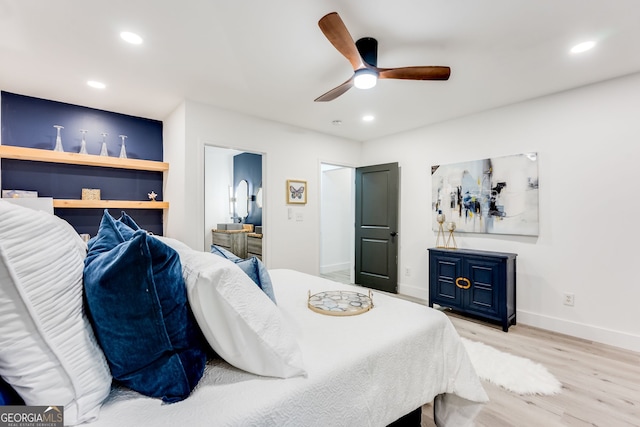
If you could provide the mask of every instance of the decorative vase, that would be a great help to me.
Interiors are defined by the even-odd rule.
[[[58,125],[54,125],[53,127],[57,129],[56,143],[55,144],[54,151],[60,152],[64,152],[61,140],[61,135],[60,131],[65,127]]]
[[[88,154],[86,147],[86,144],[85,135],[87,132],[87,130],[81,129],[80,131],[82,135],[80,151],[79,150],[79,154]]]
[[[106,137],[108,134],[106,133],[102,133],[103,139],[102,145],[100,153],[100,156],[108,156],[108,152],[106,142]]]
[[[125,135],[119,135],[119,136],[122,140],[121,150],[120,151],[119,158],[127,158],[126,150],[125,145],[125,139],[128,137]]]

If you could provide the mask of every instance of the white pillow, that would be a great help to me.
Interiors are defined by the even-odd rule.
[[[206,339],[216,353],[229,363],[240,369],[259,375],[286,378],[299,375],[306,375],[301,351],[292,330],[288,326],[278,307],[269,298],[241,269],[232,262],[214,254],[192,250],[182,243],[173,239],[160,238],[179,253],[191,308],[198,323]]]
[[[52,405],[64,406],[65,425],[72,425],[97,419],[101,403],[110,393],[111,377],[106,360],[95,338],[91,327],[83,311],[83,273],[86,245],[70,225],[54,215],[14,205],[0,200],[0,374],[18,393],[27,405],[47,406]]]

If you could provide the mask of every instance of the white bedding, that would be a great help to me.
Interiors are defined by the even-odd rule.
[[[444,393],[450,393],[474,402],[485,402],[487,398],[459,337],[449,320],[439,311],[377,292],[373,294],[374,309],[364,314],[346,317],[325,316],[307,309],[307,295],[327,290],[363,290],[290,270],[270,270],[279,308],[298,338],[308,376],[285,379],[263,377],[247,373],[218,360],[209,363],[204,376],[190,397],[181,402],[169,404],[120,388],[115,388],[101,410],[99,418],[91,427],[114,426],[272,426],[384,426]],[[443,415],[442,423],[460,425],[460,416],[466,416],[458,405],[467,406],[462,399],[442,399],[439,410]]]

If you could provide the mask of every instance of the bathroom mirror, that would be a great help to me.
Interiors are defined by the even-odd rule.
[[[238,184],[236,190],[236,214],[242,222],[248,215],[249,211],[249,193],[248,182],[245,180],[241,180]]]

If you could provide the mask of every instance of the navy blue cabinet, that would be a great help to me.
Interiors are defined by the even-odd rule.
[[[516,324],[516,254],[496,252],[459,249],[450,249],[430,248],[429,253],[429,306],[437,305],[450,308],[458,312],[501,324],[503,331],[507,332],[510,325]]]

